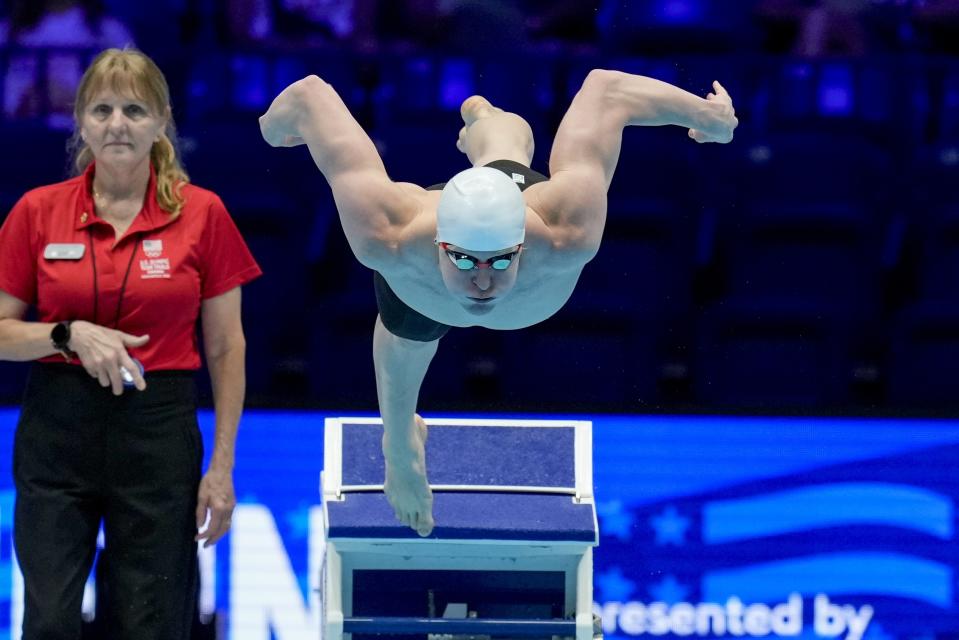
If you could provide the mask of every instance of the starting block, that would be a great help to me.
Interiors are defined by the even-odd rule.
[[[434,532],[425,539],[397,521],[383,491],[382,421],[369,418],[328,418],[325,423],[324,466],[321,482],[326,553],[322,571],[321,596],[324,640],[362,640],[368,637],[418,636],[432,640],[503,637],[573,637],[577,640],[592,640],[594,633],[592,581],[592,548],[598,544],[598,529],[593,498],[590,421],[428,419],[427,467],[434,498]]]

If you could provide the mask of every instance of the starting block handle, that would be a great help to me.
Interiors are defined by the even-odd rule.
[[[559,636],[576,637],[576,622],[559,619],[508,619],[476,618],[454,619],[440,618],[388,617],[346,617],[343,624],[343,633],[349,633],[378,635],[382,634],[403,635],[435,634],[542,637]]]

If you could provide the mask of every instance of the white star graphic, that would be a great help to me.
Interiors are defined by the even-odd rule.
[[[650,518],[650,524],[654,528],[656,536],[656,544],[661,545],[674,544],[678,546],[684,545],[686,532],[690,525],[690,519],[684,516],[681,516],[675,506],[669,505],[661,513]]]

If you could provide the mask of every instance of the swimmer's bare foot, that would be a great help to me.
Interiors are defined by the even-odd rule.
[[[383,449],[386,465],[385,494],[399,521],[417,531],[420,536],[427,536],[432,532],[434,525],[432,514],[433,497],[426,477],[425,444],[427,437],[427,426],[419,415],[415,415],[413,427],[406,434],[390,433],[384,432]]]
[[[498,113],[503,113],[503,110],[492,105],[488,100],[478,95],[474,95],[464,100],[461,106],[461,116],[464,122],[464,126],[460,129],[457,145],[457,149],[464,153],[467,153],[466,140],[468,133],[469,127],[478,120],[492,116]]]
[[[461,106],[461,114],[464,124],[459,133],[457,144],[457,149],[466,155],[473,166],[483,166],[496,160],[511,160],[529,167],[532,158],[534,146],[532,130],[527,122],[517,114],[505,111],[493,105],[482,96],[475,95],[466,99]]]

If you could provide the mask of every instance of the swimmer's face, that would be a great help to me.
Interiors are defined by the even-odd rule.
[[[447,289],[468,312],[475,315],[484,315],[493,310],[500,300],[506,297],[514,287],[518,271],[518,265],[522,251],[522,244],[500,250],[484,252],[472,251],[455,246],[442,243],[438,247],[438,262],[443,280]],[[510,264],[504,269],[493,268],[495,263],[508,259]],[[473,267],[462,270],[459,265]]]

